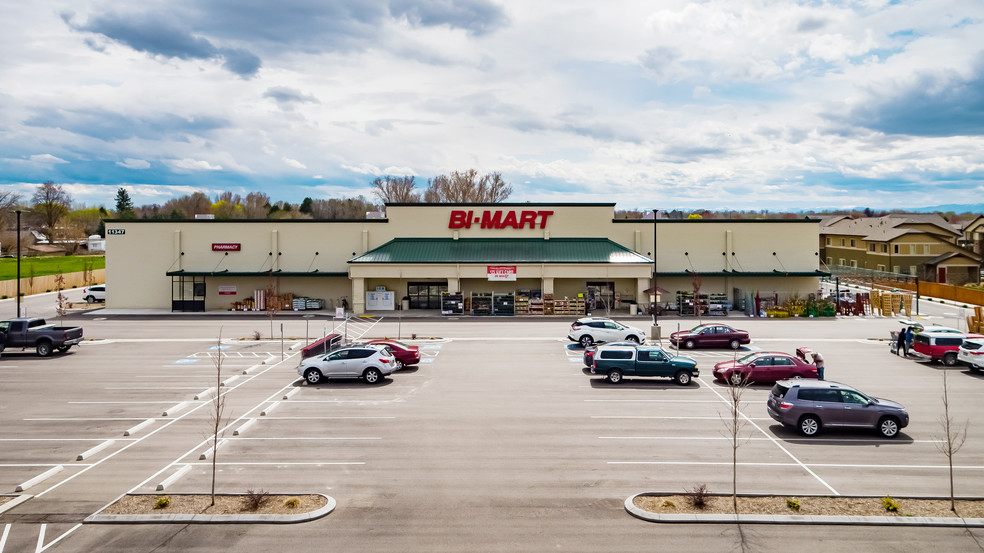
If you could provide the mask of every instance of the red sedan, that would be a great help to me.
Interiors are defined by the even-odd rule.
[[[748,331],[736,329],[727,325],[715,323],[709,323],[697,326],[687,331],[673,332],[670,337],[671,344],[679,348],[693,349],[697,347],[725,347],[736,350],[742,345],[750,343]]]
[[[380,344],[387,345],[396,359],[397,365],[397,370],[401,369],[407,366],[417,365],[420,361],[420,355],[418,346],[409,345],[396,340],[378,339],[367,342],[370,344]]]
[[[806,362],[795,355],[779,352],[755,352],[744,356],[735,361],[727,361],[716,364],[713,370],[714,379],[735,385],[739,385],[746,381],[758,383],[773,383],[777,381],[797,378],[818,379],[817,366]]]

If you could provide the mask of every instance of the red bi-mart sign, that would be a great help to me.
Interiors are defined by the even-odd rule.
[[[516,281],[517,271],[517,266],[487,266],[488,281]]]
[[[553,211],[540,211],[524,210],[520,211],[484,210],[479,217],[473,210],[451,210],[449,225],[450,229],[470,228],[474,224],[483,229],[501,229],[508,228],[519,229],[528,228],[533,229],[537,228],[544,229],[548,217],[554,213]]]
[[[241,251],[241,243],[212,243],[212,251],[226,251],[224,252],[233,251]]]

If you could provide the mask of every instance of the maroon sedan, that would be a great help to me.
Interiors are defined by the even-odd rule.
[[[697,347],[726,347],[737,350],[743,345],[751,342],[747,331],[736,329],[727,325],[715,323],[709,323],[697,326],[687,331],[673,332],[670,337],[670,343],[679,348],[693,349]]]
[[[773,383],[777,381],[800,378],[817,379],[818,375],[816,366],[806,362],[795,355],[779,352],[755,352],[744,356],[735,361],[727,361],[716,364],[713,370],[714,379],[724,382],[739,385],[746,381],[757,383]]]
[[[368,341],[369,344],[380,344],[388,346],[396,360],[397,364],[397,370],[401,369],[407,366],[417,365],[420,361],[420,355],[418,346],[409,345],[396,340],[382,339]]]

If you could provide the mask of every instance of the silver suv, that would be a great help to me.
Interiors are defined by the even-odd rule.
[[[297,370],[298,374],[304,377],[308,384],[317,384],[328,378],[360,378],[369,384],[375,384],[381,382],[385,376],[391,374],[396,371],[396,360],[387,346],[383,345],[367,345],[341,348],[324,355],[311,357],[303,359]]]
[[[780,381],[775,384],[767,401],[767,410],[772,418],[786,426],[797,428],[802,435],[813,437],[825,427],[874,428],[885,438],[894,438],[909,422],[909,416],[904,406],[898,403],[868,396],[849,386],[831,381],[818,381],[797,379]]]
[[[970,368],[971,371],[976,372],[984,367],[984,340],[973,338],[968,338],[963,341],[958,350],[957,359],[958,363],[962,364]]]

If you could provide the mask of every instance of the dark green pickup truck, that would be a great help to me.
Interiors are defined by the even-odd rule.
[[[699,373],[696,360],[688,357],[674,356],[657,346],[623,346],[601,346],[595,354],[590,372],[594,374],[605,375],[608,381],[615,384],[621,382],[624,377],[671,377],[678,385],[688,385]]]

